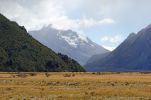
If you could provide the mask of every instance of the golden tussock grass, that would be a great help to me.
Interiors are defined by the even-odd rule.
[[[151,100],[151,73],[98,73],[92,73],[76,72],[78,73],[73,72],[69,73],[69,72],[56,73],[58,72],[42,73],[34,73],[30,72],[32,73],[0,73],[0,100]]]

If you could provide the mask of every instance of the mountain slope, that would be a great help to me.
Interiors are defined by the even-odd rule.
[[[16,22],[10,21],[2,15],[0,13],[0,71],[84,71],[84,69],[75,61],[67,57],[66,58],[63,58],[64,55],[61,56],[57,54],[50,49],[40,43],[34,39],[29,35],[24,27],[19,26]]]
[[[151,71],[151,25],[149,25],[149,26],[143,29],[136,34],[135,33],[131,33],[125,41],[118,47],[115,50],[105,57],[96,62],[92,63],[86,66],[93,66],[94,68],[98,68],[99,71]]]
[[[102,59],[111,53],[112,52],[108,52],[106,53],[105,53],[97,55],[92,56],[87,62],[86,65],[84,65],[85,70],[89,71],[93,71],[94,72],[99,70],[101,68],[97,67],[101,59]]]
[[[65,54],[79,62],[82,65],[86,64],[87,60],[94,55],[99,54],[101,54],[109,51],[107,50],[93,42],[88,38],[77,33],[71,30],[58,30],[53,28],[49,25],[48,27],[45,27],[40,30],[36,31],[33,31],[29,32],[31,35],[42,43],[51,48],[56,52],[58,53],[59,52]]]

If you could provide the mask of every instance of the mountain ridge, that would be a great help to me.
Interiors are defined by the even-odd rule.
[[[108,55],[102,59],[98,60],[98,62],[92,63],[90,65],[86,65],[86,66],[92,67],[92,69],[96,67],[97,69],[98,67],[98,71],[146,71],[151,70],[151,53],[150,49],[151,45],[151,28],[150,26],[146,26],[148,27],[144,28],[141,30],[136,34],[133,33],[128,36],[126,40],[125,40],[113,51]]]
[[[12,21],[11,21],[1,14],[0,15],[0,46],[1,44],[0,51],[0,71],[86,71],[75,61],[74,61],[70,58],[64,55],[59,55],[36,40],[32,38],[32,36],[28,34],[26,30],[23,26],[19,26],[16,22]]]
[[[75,32],[71,30],[58,30],[54,28],[50,27],[52,26],[50,25],[48,26],[36,31],[31,31],[29,32],[32,36],[38,40],[43,44],[44,44],[50,48],[52,48],[57,53],[59,52],[63,54],[67,55],[72,58],[79,62],[81,65],[85,65],[85,64],[90,57],[97,54],[101,54],[109,51],[107,50],[101,46],[100,46],[89,39],[89,38]]]

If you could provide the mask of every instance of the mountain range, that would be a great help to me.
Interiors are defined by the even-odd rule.
[[[148,25],[147,27],[141,30],[136,34],[137,33],[132,33],[128,36],[126,40],[121,43],[115,50],[109,53],[101,55],[96,55],[94,56],[90,59],[89,60],[85,66],[85,69],[86,67],[88,71],[151,71],[151,25]]]
[[[72,58],[79,62],[81,65],[85,65],[89,58],[90,59],[93,55],[102,54],[110,51],[97,44],[93,42],[87,37],[71,30],[62,30],[56,29],[51,27],[51,25],[46,26],[48,27],[43,27],[42,29],[35,31],[31,31],[29,32],[32,36],[43,44],[55,51],[57,53],[61,53],[67,55]]]
[[[58,54],[49,48],[45,46],[36,40],[29,34],[28,34],[26,30],[23,26],[19,26],[16,22],[12,21],[11,21],[4,16],[0,14],[0,71],[43,71],[68,71],[72,72],[81,71],[85,71],[81,65],[74,60],[65,55],[64,55],[60,53]]]
[[[4,16],[0,14],[0,71],[39,71],[71,71],[69,72],[85,71],[85,69],[88,71],[151,71],[151,49],[150,51],[151,45],[151,25],[149,25],[137,33],[131,33],[116,49],[111,52],[93,42],[88,38],[71,30],[62,30],[56,29],[51,27],[51,25],[44,27],[40,30],[36,31],[30,31],[30,35],[26,30],[24,26],[20,26],[15,22],[8,19]],[[84,68],[80,65],[85,65]]]

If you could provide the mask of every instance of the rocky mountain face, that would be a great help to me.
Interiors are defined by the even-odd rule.
[[[99,58],[93,62],[89,63],[86,64],[88,65],[84,65],[90,68],[90,67],[92,68],[88,71],[95,69],[97,69],[97,71],[151,71],[151,25],[148,26],[140,31],[136,34],[135,33],[131,33],[124,42],[120,45],[113,51],[104,57]]]
[[[45,27],[40,30],[36,31],[31,31],[29,32],[34,38],[38,40],[43,44],[47,46],[53,50],[57,53],[59,52],[63,54],[67,55],[72,58],[79,62],[81,65],[85,65],[89,58],[93,56],[93,55],[105,53],[109,51],[93,42],[88,38],[71,30],[58,30],[53,28],[49,25],[48,27]]]
[[[79,64],[74,60],[65,55],[60,54],[56,54],[56,53],[39,42],[33,38],[29,35],[24,27],[20,26],[15,22],[9,20],[4,16],[0,14],[0,71],[43,71],[85,71],[81,66],[80,64]]]

